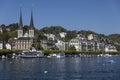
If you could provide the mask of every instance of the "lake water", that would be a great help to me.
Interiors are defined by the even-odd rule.
[[[102,57],[93,56],[89,57],[82,57],[70,58],[72,57],[64,58],[39,58],[21,59],[0,59],[0,80],[120,80],[120,56]]]

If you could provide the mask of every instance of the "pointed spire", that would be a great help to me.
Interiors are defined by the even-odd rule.
[[[20,16],[19,25],[19,29],[22,29],[23,28],[22,17],[22,12],[20,7]]]
[[[34,27],[33,16],[32,9],[31,11],[31,16],[30,25],[30,29],[34,29]]]

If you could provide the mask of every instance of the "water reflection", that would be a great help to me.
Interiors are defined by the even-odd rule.
[[[44,58],[20,59],[11,60],[9,59],[0,60],[0,80],[16,80],[14,79],[21,80],[97,80],[119,80],[120,70],[120,56],[102,57],[92,56],[90,57],[85,57],[61,58]]]

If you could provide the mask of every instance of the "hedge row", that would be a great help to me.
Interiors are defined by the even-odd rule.
[[[69,55],[70,53],[70,55],[75,54],[81,54],[92,55],[105,54],[109,54],[113,55],[120,54],[120,52],[108,52],[94,51],[80,51],[68,50],[64,51],[60,50],[43,50],[43,53],[46,55],[53,54],[57,54],[62,52]]]
[[[13,53],[18,54],[18,51],[16,50],[12,50],[14,51],[6,49],[1,49],[0,51],[0,55],[5,55],[12,54]]]
[[[108,52],[94,51],[81,51],[67,50],[66,51],[60,50],[43,50],[43,53],[46,55],[52,54],[65,53],[66,55],[79,54],[93,55],[104,54],[109,54],[113,55],[120,54],[120,52]],[[17,54],[20,52],[17,50],[13,50],[13,51],[5,49],[1,49],[3,50],[0,50],[0,55],[5,55],[14,53]]]

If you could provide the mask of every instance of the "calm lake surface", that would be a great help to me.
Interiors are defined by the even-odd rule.
[[[20,59],[0,59],[0,80],[120,80],[120,54],[119,56],[101,57],[94,56],[84,57],[83,56],[81,57],[71,58],[73,57],[63,58],[38,58]]]

